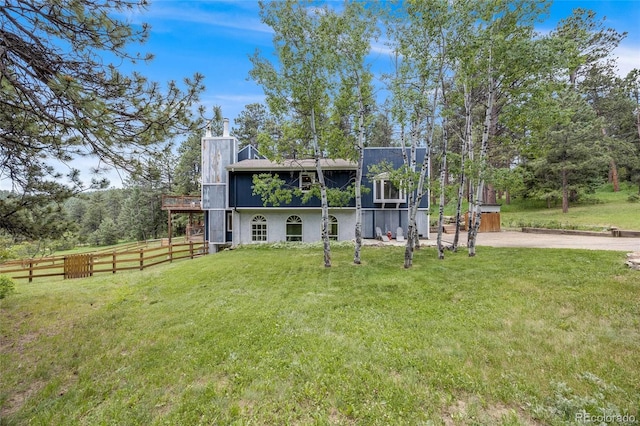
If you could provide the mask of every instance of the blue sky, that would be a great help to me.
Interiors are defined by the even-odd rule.
[[[231,120],[231,124],[247,104],[264,101],[263,91],[257,84],[249,79],[249,72],[252,66],[249,57],[258,49],[266,56],[272,52],[272,29],[260,21],[258,1],[252,0],[151,0],[150,6],[144,11],[129,18],[135,23],[145,22],[151,25],[150,37],[145,45],[139,46],[141,52],[152,52],[156,58],[150,63],[140,67],[140,71],[151,79],[160,82],[172,80],[178,81],[197,72],[204,75],[206,90],[201,97],[201,103],[210,115],[214,104],[222,107],[223,115]],[[633,68],[640,68],[640,0],[602,0],[596,1],[556,0],[552,5],[548,19],[538,25],[538,32],[547,33],[554,29],[560,19],[570,16],[573,9],[579,7],[595,10],[598,17],[606,17],[606,25],[628,34],[615,53],[619,59],[620,74],[624,75]],[[369,59],[373,64],[373,68],[386,69],[390,66],[391,59],[382,42],[374,47]],[[113,186],[120,187],[122,183],[119,175],[112,173],[109,177]],[[335,0],[336,5],[343,3]]]
[[[233,121],[246,105],[264,100],[262,89],[247,77],[251,66],[249,58],[257,49],[267,55],[272,51],[272,29],[260,22],[258,1],[250,0],[193,0],[189,1],[169,0],[151,0],[151,4],[143,11],[134,13],[127,18],[134,24],[145,22],[151,25],[150,36],[146,44],[131,47],[137,51],[154,53],[155,57],[150,63],[137,65],[137,70],[152,80],[164,83],[173,80],[179,82],[197,72],[204,75],[206,90],[201,97],[201,103],[211,115],[213,105],[221,105],[224,116]],[[559,20],[570,15],[573,8],[582,7],[594,10],[598,17],[607,16],[606,24],[621,32],[629,32],[615,53],[618,58],[620,74],[624,75],[633,68],[640,68],[640,0],[579,1],[575,0],[556,0],[553,4],[549,18],[536,28],[542,33],[550,32]],[[381,41],[373,50],[369,59],[374,68],[385,69],[390,65],[390,58]],[[75,161],[70,165],[81,170],[82,176],[89,180],[89,169],[99,164],[97,159],[84,158]],[[113,187],[122,187],[122,176],[115,171],[107,175]],[[0,189],[11,189],[11,183],[5,179],[0,179]]]
[[[214,0],[206,1],[153,0],[146,11],[134,17],[135,21],[146,22],[151,25],[150,39],[140,50],[155,53],[156,59],[140,70],[155,81],[180,80],[197,72],[202,73],[205,77],[206,90],[202,96],[201,102],[210,112],[213,105],[221,105],[224,116],[233,120],[250,103],[264,101],[262,89],[247,78],[251,65],[249,58],[257,48],[267,55],[272,49],[272,30],[260,22],[258,1],[245,0],[233,1]],[[559,19],[569,16],[573,8],[582,7],[596,11],[598,17],[606,16],[606,24],[621,32],[629,33],[616,52],[621,74],[626,74],[631,68],[640,68],[640,0],[587,1],[557,0],[553,3],[549,18],[537,26],[540,32],[548,32],[554,28]],[[390,57],[379,49],[372,53],[370,60],[385,68],[390,61]]]

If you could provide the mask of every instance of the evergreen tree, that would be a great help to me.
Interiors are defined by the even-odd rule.
[[[193,133],[178,147],[178,161],[175,170],[175,192],[179,194],[188,195],[200,195],[201,169],[201,137],[198,133]]]
[[[44,233],[52,234],[63,228],[48,226],[39,219],[46,218],[55,204],[60,204],[83,187],[78,171],[71,168],[65,176],[54,165],[61,167],[76,157],[93,156],[100,158],[102,164],[132,171],[141,158],[152,154],[175,135],[194,128],[193,106],[203,88],[201,74],[184,80],[184,90],[172,81],[164,88],[135,72],[125,76],[119,68],[122,63],[149,60],[152,55],[132,54],[131,44],[145,41],[148,35],[147,25],[136,27],[119,17],[142,8],[146,2],[122,0],[99,2],[91,0],[44,2],[29,0],[6,0],[0,8],[0,87],[0,142],[0,176],[12,179],[15,196],[8,200],[0,201],[0,229],[36,238]],[[103,187],[106,182],[96,178],[92,184]]]
[[[556,199],[562,200],[562,212],[568,212],[570,202],[578,200],[581,194],[592,192],[603,182],[602,176],[607,167],[608,158],[603,146],[603,139],[600,132],[602,124],[591,107],[579,94],[570,89],[557,94],[553,107],[548,111],[553,117],[554,124],[546,134],[545,142],[547,146],[545,155],[530,164],[537,182],[537,196],[550,202]]]
[[[259,135],[266,132],[270,123],[273,119],[269,117],[268,111],[264,105],[257,103],[253,103],[245,106],[245,108],[234,121],[237,127],[234,127],[231,132],[231,135],[236,137],[239,141],[241,147],[250,145],[258,149]]]

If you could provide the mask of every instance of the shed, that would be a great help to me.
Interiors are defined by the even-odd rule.
[[[481,212],[481,220],[480,227],[478,232],[501,232],[500,205],[498,204],[485,204],[480,206]],[[465,215],[465,224],[468,224],[468,219],[469,211]]]

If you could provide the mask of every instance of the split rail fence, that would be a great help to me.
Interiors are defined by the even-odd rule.
[[[130,270],[143,270],[149,267],[181,259],[200,257],[208,253],[208,244],[204,242],[190,242],[157,247],[131,248],[122,251],[98,252],[28,259],[7,262],[0,265],[0,274],[7,275],[14,279],[28,279],[30,283],[34,278],[57,277],[63,277],[67,279],[89,277],[99,273],[113,273]]]

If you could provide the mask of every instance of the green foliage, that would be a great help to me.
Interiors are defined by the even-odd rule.
[[[273,175],[268,173],[262,173],[253,176],[252,194],[260,196],[264,206],[270,205],[277,208],[282,203],[288,204],[291,203],[294,189],[285,187],[286,182],[280,178],[277,174]]]
[[[546,150],[544,155],[526,165],[530,171],[528,185],[530,193],[541,199],[550,200],[563,199],[563,208],[568,209],[569,201],[576,202],[582,194],[592,192],[602,184],[602,176],[606,174],[609,159],[605,152],[600,134],[599,120],[591,108],[580,95],[571,90],[565,90],[555,96],[553,105],[546,112],[554,117],[554,126],[549,129],[545,137]]]
[[[380,163],[369,165],[366,176],[369,181],[373,183],[382,176],[387,180],[391,181],[396,188],[406,191],[407,193],[416,190],[420,172],[410,170],[408,166],[404,164],[398,168],[394,168],[390,162],[383,160]],[[429,189],[430,182],[425,182],[425,185],[423,189],[424,193]]]
[[[188,138],[181,143],[178,149],[178,162],[174,171],[174,176],[175,192],[184,195],[196,195],[200,193],[200,186],[202,161],[201,156],[201,136],[197,133],[192,133]]]
[[[261,173],[252,176],[252,194],[260,196],[264,206],[269,206],[278,207],[282,204],[290,204],[294,196],[299,198],[305,204],[313,199],[320,199],[320,189],[317,183],[311,186],[310,190],[306,191],[302,191],[298,186],[293,187],[288,185],[286,181],[279,178],[279,174]],[[342,207],[348,205],[350,201],[354,198],[354,183],[345,188],[341,188],[331,187],[327,188],[327,193],[328,205],[332,207]]]
[[[0,198],[0,229],[10,234],[16,239],[57,238],[65,232],[74,229],[75,225],[64,215],[63,202],[73,193],[67,189],[61,188],[54,189],[54,185],[50,185],[45,182],[31,184],[28,193],[19,194],[14,192],[8,193],[3,192]]]
[[[122,73],[122,64],[151,59],[152,55],[136,52],[134,46],[148,38],[148,25],[131,23],[125,16],[143,7],[145,3],[120,0],[108,2],[79,1],[58,3],[34,9],[30,3],[19,0],[3,2],[2,51],[0,127],[2,131],[0,138],[0,177],[10,177],[15,192],[11,199],[0,200],[0,228],[16,236],[31,238],[56,238],[68,229],[57,216],[56,206],[72,195],[86,189],[78,170],[68,166],[73,159],[85,156],[97,156],[107,166],[115,165],[126,171],[135,171],[140,163],[163,149],[174,136],[197,128],[199,123],[192,107],[204,89],[200,73],[184,81],[184,89],[172,80],[164,87],[147,79],[138,72]],[[105,188],[108,182],[98,175],[103,170],[97,170],[89,188]]]
[[[269,145],[268,141],[273,141],[278,140],[281,135],[278,125],[274,117],[270,115],[265,106],[258,103],[253,103],[245,106],[245,108],[234,121],[236,126],[231,131],[231,135],[237,138],[241,148],[250,145],[260,150],[260,145]],[[271,152],[271,149],[265,149],[265,153]]]
[[[120,234],[120,230],[112,218],[107,218],[101,222],[99,228],[95,231],[91,237],[91,240],[94,245],[101,246],[115,245],[118,241],[118,238]]]
[[[620,192],[613,192],[609,184],[591,196],[596,199],[597,203],[585,203],[581,202],[574,204],[569,213],[563,214],[561,209],[554,205],[550,207],[544,202],[538,199],[528,198],[513,198],[510,205],[503,204],[501,208],[501,221],[503,227],[519,228],[523,226],[542,227],[555,227],[571,229],[598,230],[596,231],[608,230],[612,227],[623,229],[640,229],[640,218],[636,205],[626,200],[637,193],[637,188],[622,184]]]
[[[589,389],[589,394],[581,395],[565,383],[555,381],[551,383],[555,394],[547,399],[544,404],[535,406],[533,410],[537,418],[548,421],[559,420],[558,424],[571,425],[582,419],[584,423],[592,423],[590,419],[607,418],[612,420],[601,422],[606,423],[614,422],[618,424],[636,424],[634,415],[622,410],[610,401],[611,397],[616,394],[625,394],[624,390],[615,385],[609,384],[591,372],[586,372],[578,375],[579,384]]]
[[[15,291],[15,282],[9,277],[4,275],[0,275],[0,299],[3,299],[8,296],[14,293]]]
[[[525,168],[520,166],[515,168],[495,168],[490,171],[490,176],[488,179],[497,190],[508,191],[513,196],[520,196],[524,194],[526,188],[525,185],[525,176],[529,171]]]

